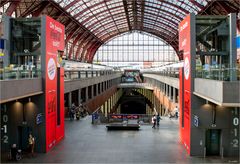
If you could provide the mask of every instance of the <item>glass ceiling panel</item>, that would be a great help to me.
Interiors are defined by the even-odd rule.
[[[135,9],[131,0],[126,0],[127,4],[127,10],[128,14],[124,13],[126,12],[124,7],[123,0],[109,0],[111,1],[103,0],[53,0],[58,3],[64,8],[64,7],[68,6],[67,12],[69,12],[73,17],[75,16],[78,21],[91,31],[93,31],[96,35],[101,36],[105,36],[109,31],[105,29],[110,28],[110,32],[115,30],[119,30],[124,28],[128,30],[128,19],[132,27],[136,25],[136,27],[142,26],[141,23],[143,22],[144,27],[159,31],[162,33],[167,33],[170,35],[177,33],[173,30],[169,33],[169,26],[178,29],[177,25],[187,13],[186,12],[191,12],[196,13],[200,10],[200,7],[195,5],[187,0],[144,0],[144,10],[145,12],[142,20],[142,11],[141,0],[136,0],[137,5]],[[195,0],[195,2],[203,6],[207,5],[207,0]],[[69,6],[73,1],[76,1],[76,4]],[[110,34],[115,36],[115,32]],[[138,23],[134,23],[135,20]],[[136,13],[136,17],[134,16]]]

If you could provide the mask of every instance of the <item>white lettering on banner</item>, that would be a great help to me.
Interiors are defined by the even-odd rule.
[[[3,112],[2,115],[3,116],[2,119],[2,125],[1,129],[3,132],[3,134],[1,134],[2,138],[0,139],[2,140],[4,144],[8,144],[8,128],[7,123],[8,125],[8,120],[7,109],[5,108],[7,108],[5,104],[3,107],[5,109],[0,111]]]
[[[186,44],[187,40],[185,38],[182,42],[181,46],[184,47]]]
[[[188,22],[186,22],[181,26],[180,27],[180,32],[186,28],[187,26],[188,28]]]
[[[50,23],[50,28],[53,29],[54,29],[54,25],[51,21]]]
[[[239,146],[239,112],[237,108],[236,108],[232,111],[233,117],[232,122],[233,126],[232,133],[233,134],[231,143],[233,148],[238,148]]]
[[[60,42],[56,41],[54,41],[52,42],[54,47],[59,47],[60,46]]]
[[[58,32],[61,33],[63,32],[61,27],[59,27],[55,24],[51,22],[50,23],[50,28],[53,29]]]
[[[55,30],[59,32],[60,33],[62,33],[62,29],[59,27],[55,25]]]

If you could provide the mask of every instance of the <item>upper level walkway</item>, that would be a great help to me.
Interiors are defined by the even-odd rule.
[[[147,83],[122,83],[118,85],[118,88],[140,88],[152,90],[155,88],[151,87],[153,86]]]
[[[24,157],[21,163],[99,163],[214,163],[229,162],[230,159],[225,158],[221,160],[220,157],[216,158],[205,158],[189,157],[186,152],[182,144],[180,144],[178,136],[178,120],[169,120],[169,118],[163,117],[163,120],[161,120],[159,128],[154,129],[149,125],[142,125],[139,131],[107,131],[107,130],[105,125],[92,125],[90,116],[79,121],[70,121],[66,120],[66,132],[65,139],[47,154],[36,154],[36,156],[32,158]]]

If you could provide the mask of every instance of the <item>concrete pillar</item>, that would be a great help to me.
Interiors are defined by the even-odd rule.
[[[100,87],[99,85],[100,89],[100,93],[99,94],[103,93],[102,92],[102,83],[99,83]]]
[[[88,100],[88,87],[86,87],[85,92],[85,98],[87,102]]]
[[[98,96],[98,82],[96,85],[96,96]]]
[[[172,95],[171,92],[172,88],[169,84],[169,99],[172,100]]]
[[[166,90],[165,95],[168,96],[169,96],[168,93],[168,86],[169,85],[165,84]]]
[[[72,92],[69,92],[68,97],[68,107],[71,107],[72,105]]]
[[[92,85],[91,88],[91,99],[95,98],[94,97],[94,85]]]
[[[78,103],[79,105],[82,101],[81,96],[81,89],[79,89],[78,92]]]
[[[173,102],[176,103],[176,88],[173,88]]]
[[[106,89],[106,81],[104,81],[103,84],[103,93]]]

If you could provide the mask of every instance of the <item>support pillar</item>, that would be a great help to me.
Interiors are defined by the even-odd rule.
[[[98,82],[96,85],[96,96],[98,96]]]
[[[94,85],[92,85],[91,88],[91,99],[95,98],[94,97]]]
[[[85,92],[85,97],[87,103],[88,100],[88,87],[86,87]]]
[[[79,89],[78,92],[78,104],[82,103],[81,94],[81,89]]]
[[[70,108],[72,105],[72,92],[69,92],[68,97],[68,107]]]
[[[173,102],[176,103],[176,88],[173,88]]]

